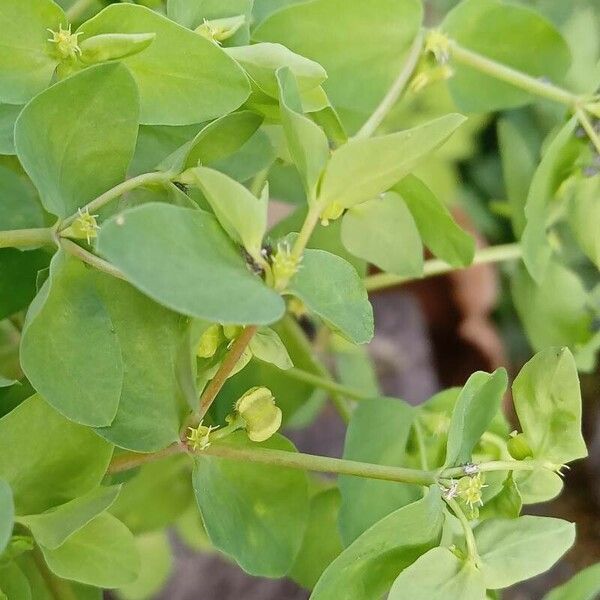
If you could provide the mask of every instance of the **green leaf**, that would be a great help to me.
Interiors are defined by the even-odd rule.
[[[510,207],[512,228],[515,235],[520,238],[525,227],[525,214],[524,209],[528,194],[529,188],[539,160],[537,143],[538,131],[525,114],[514,113],[500,119],[497,126],[498,143],[507,198]]]
[[[153,42],[156,37],[154,33],[137,33],[133,34],[115,33],[109,33],[90,37],[82,41],[80,45],[81,52],[80,56],[80,60],[84,63],[89,65],[104,62],[111,60],[119,60],[139,53],[143,51]]]
[[[14,248],[1,248],[0,253],[0,288],[3,292],[0,296],[0,320],[10,316],[27,307],[36,294],[36,280],[39,271],[46,268],[51,255],[42,250],[24,251]],[[10,294],[4,291],[10,289]]]
[[[371,0],[368,11],[359,3],[349,3],[344,0],[316,0],[290,6],[274,12],[254,30],[253,38],[260,41],[281,43],[292,51],[318,62],[324,67],[328,75],[324,87],[334,106],[339,110],[347,125],[354,131],[371,114],[391,86],[404,64],[410,48],[421,27],[423,8],[419,0],[406,0],[400,3],[394,0]]]
[[[441,27],[444,31],[463,47],[534,77],[545,77],[560,83],[570,66],[571,56],[567,44],[557,29],[541,15],[530,8],[513,3],[506,3],[499,0],[465,0],[448,14]],[[456,73],[449,82],[450,91],[460,110],[467,112],[483,112],[509,108],[532,102],[534,98],[525,91],[497,80],[455,60],[451,62]],[[527,51],[528,47],[536,50]]]
[[[582,250],[595,265],[600,269],[600,239],[597,234],[597,226],[600,221],[600,204],[597,200],[600,194],[600,176],[577,180],[570,199],[568,210],[569,224]]]
[[[511,285],[512,297],[528,338],[534,350],[540,351],[551,346],[569,346],[574,353],[579,367],[588,370],[594,366],[583,356],[584,347],[593,338],[592,317],[587,308],[588,294],[577,274],[555,261],[550,261],[545,274],[538,286],[524,268],[520,267],[512,278]]]
[[[145,600],[160,591],[166,582],[171,572],[173,560],[171,548],[166,533],[161,531],[142,535],[135,538],[136,547],[140,556],[140,569],[137,579],[128,585],[119,589],[118,595],[125,600]]]
[[[514,478],[520,495],[524,504],[537,504],[551,500],[559,495],[563,489],[563,479],[555,472],[548,470],[537,470],[528,472],[518,472],[514,473]]]
[[[120,491],[120,485],[111,487],[99,487],[64,504],[54,507],[43,513],[21,517],[17,519],[19,523],[26,526],[31,532],[37,543],[50,549],[55,549],[62,545],[65,541],[104,511],[114,502]]]
[[[3,0],[0,10],[0,31],[2,31],[2,51],[0,55],[0,101],[12,104],[23,104],[48,86],[58,62],[53,55],[53,46],[48,41],[48,28],[57,31],[61,25],[66,26],[67,20],[63,11],[57,4],[50,0]]]
[[[331,341],[331,348],[335,361],[335,370],[341,383],[351,387],[361,392],[366,396],[377,397],[381,395],[380,388],[374,362],[369,353],[367,347],[353,344],[341,337],[334,335]]]
[[[329,144],[326,135],[320,127],[302,114],[302,108],[297,81],[289,68],[285,67],[277,70],[277,79],[279,86],[280,110],[282,123],[289,151],[294,163],[302,177],[309,203],[315,200],[317,187],[330,155]]]
[[[27,579],[18,565],[14,562],[10,562],[6,564],[0,564],[0,598],[3,600],[37,600],[37,598],[33,598],[30,585]]]
[[[476,445],[496,414],[500,409],[501,404],[508,382],[508,377],[505,369],[501,368],[490,374],[483,372],[476,372],[468,379],[461,391],[453,411],[449,428],[445,466],[450,466],[464,464],[470,461],[473,449]]]
[[[337,526],[337,519],[340,503],[340,494],[336,487],[317,492],[311,499],[308,525],[304,534],[302,545],[289,576],[305,588],[312,589],[328,565],[342,552],[343,548]]]
[[[215,170],[202,167],[196,167],[190,172],[189,176],[202,191],[222,227],[233,240],[242,245],[255,260],[261,259],[262,241],[267,228],[267,208],[268,198],[258,198],[238,182]]]
[[[430,550],[402,572],[395,582],[391,589],[388,600],[447,600],[456,598],[462,600],[484,600],[486,596],[486,590],[482,575],[472,562],[461,560],[445,547],[439,547]]]
[[[255,133],[263,122],[263,117],[251,111],[239,111],[219,118],[202,128],[195,137],[178,148],[159,165],[159,169],[179,172],[187,168],[199,166],[210,166],[229,157],[241,148]]]
[[[175,364],[183,346],[186,323],[180,316],[159,306],[125,282],[90,268],[60,251],[53,260],[50,277],[29,310],[21,345],[21,361],[24,370],[33,384],[55,408],[71,419],[91,426],[102,427],[98,432],[117,445],[139,451],[159,450],[179,438],[180,419],[185,409],[185,400],[178,382]]]
[[[8,544],[12,534],[14,518],[14,502],[11,488],[9,484],[1,478],[0,480],[0,555],[2,554]]]
[[[267,324],[277,321],[284,313],[284,304],[280,296],[270,289],[257,277],[250,273],[240,253],[224,233],[213,216],[200,210],[184,209],[162,204],[148,204],[122,213],[104,224],[98,238],[98,251],[124,272],[133,285],[162,304],[187,315],[225,324]]]
[[[575,539],[575,525],[564,520],[546,517],[524,516],[517,519],[490,519],[485,521],[474,530],[475,539],[481,560],[479,566],[485,580],[486,587],[492,589],[501,589],[535,576],[548,570],[573,544]]]
[[[427,496],[420,500],[397,510],[374,525],[359,537],[334,560],[321,576],[311,596],[311,600],[338,600],[342,598],[356,600],[371,600],[382,597],[388,590],[400,572],[411,564],[422,554],[437,544],[440,538],[443,521],[443,504],[437,486],[432,486]]]
[[[146,51],[123,60],[135,79],[140,93],[140,122],[146,124],[183,125],[201,122],[219,117],[238,108],[249,95],[249,86],[243,71],[214,43],[147,8],[131,4],[110,5],[80,27],[82,41],[92,36],[107,33],[156,33],[156,38]]]
[[[182,513],[192,500],[192,491],[189,482],[189,460],[183,456],[176,456],[171,458],[142,466],[136,474],[124,484],[121,493],[115,503],[111,507],[110,512],[126,525],[135,534],[143,534],[165,528],[172,524]]]
[[[446,207],[421,180],[410,174],[393,188],[403,199],[413,217],[423,242],[431,251],[434,255],[455,267],[465,267],[472,263],[475,250],[474,238],[459,227]]]
[[[44,215],[33,187],[30,182],[10,169],[0,166],[0,197],[2,201],[0,205],[0,230],[36,228],[44,226]]]
[[[600,562],[587,568],[582,570],[564,584],[556,588],[544,597],[544,600],[593,600],[597,598],[600,593]]]
[[[301,545],[308,517],[309,504],[306,473],[278,466],[237,461],[199,454],[195,459],[193,486],[207,532],[213,544],[220,550],[233,557],[244,570],[251,574],[273,577],[280,577],[289,572]],[[244,433],[236,433],[227,437],[227,445],[237,449],[255,447],[294,451],[293,445],[281,436],[277,435],[260,444],[250,443]]]
[[[321,65],[303,56],[296,54],[281,44],[263,43],[257,43],[252,45],[229,48],[225,51],[242,66],[255,84],[266,94],[274,98],[279,98],[279,86],[276,73],[279,69],[286,67],[290,70],[297,83],[299,92],[305,92],[317,87],[326,80],[327,74]]]
[[[340,257],[322,250],[307,249],[299,270],[290,283],[289,292],[303,301],[310,310],[325,320],[329,327],[351,341],[361,344],[369,342],[373,336],[373,312],[363,283],[353,266]]]
[[[43,401],[40,396],[35,395],[26,400],[0,420],[0,438],[3,442],[3,450],[0,454],[0,476],[11,485],[14,497],[16,514],[36,514],[84,494],[98,486],[106,471],[112,455],[112,447],[89,429],[68,421]]]
[[[27,553],[18,557],[16,562],[25,575],[31,588],[32,600],[55,600],[55,595],[48,582],[40,572],[39,566],[37,564],[31,553]],[[69,587],[74,594],[77,600],[102,600],[103,595],[101,590],[88,586],[73,582],[69,582]]]
[[[576,364],[570,351],[566,348],[550,348],[537,354],[521,369],[512,386],[514,403],[521,427],[535,458],[543,459],[556,465],[560,465],[587,456],[587,451],[581,431],[581,396]]]
[[[14,155],[16,152],[14,144],[14,126],[17,118],[23,107],[22,105],[0,104],[0,155]]]
[[[564,176],[564,171],[573,158],[569,142],[573,140],[573,135],[577,126],[578,122],[576,117],[572,117],[558,132],[548,145],[533,177],[525,206],[525,215],[526,221],[521,240],[523,252],[523,260],[530,274],[538,283],[542,281],[553,253],[546,236],[547,223],[550,209],[550,202]]]
[[[349,209],[344,216],[342,221],[341,238],[344,245],[351,253],[370,262],[384,271],[407,277],[419,277],[423,271],[423,249],[420,236],[414,219],[402,197],[395,192],[387,192],[380,197],[362,203]]]
[[[137,91],[134,81],[126,69],[117,62],[89,68],[58,83],[35,97],[22,111],[15,125],[15,141],[18,157],[39,191],[43,205],[48,211],[65,218],[96,197],[124,180],[127,167],[133,155],[137,133],[138,111]]]
[[[414,415],[413,408],[398,398],[381,398],[362,401],[353,412],[346,434],[343,459],[393,466],[406,466],[406,447],[411,429]],[[394,511],[418,499],[421,495],[419,487],[400,483],[345,476],[339,476],[338,480],[342,499],[339,520],[340,533],[344,544],[348,545],[374,524]]]
[[[412,129],[378,137],[352,140],[334,152],[324,173],[320,191],[320,201],[326,205],[336,202],[341,206],[348,208],[370,199],[387,190],[411,172],[420,159],[432,152],[450,136],[452,132],[464,122],[465,118],[457,114],[449,114]]]
[[[482,519],[490,517],[498,517],[514,519],[519,517],[522,507],[523,501],[519,489],[516,484],[512,473],[503,481],[501,491],[487,501],[480,509],[480,515]]]
[[[285,370],[294,366],[285,346],[276,332],[270,328],[262,327],[256,332],[249,344],[249,347],[253,355],[260,360],[274,365],[280,369]]]
[[[140,567],[140,559],[133,535],[119,520],[106,512],[96,517],[85,526],[72,535],[59,548],[51,549],[40,546],[48,567],[59,577],[103,588],[116,588],[136,581]]]

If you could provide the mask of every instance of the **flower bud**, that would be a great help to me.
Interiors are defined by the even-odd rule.
[[[325,208],[321,214],[321,225],[327,227],[330,221],[338,219],[343,213],[345,209],[338,202],[334,201]]]
[[[197,356],[201,358],[210,358],[215,354],[220,344],[223,340],[222,329],[219,324],[215,324],[208,327],[203,333],[200,339],[196,352]]]
[[[148,47],[156,37],[156,33],[144,33],[132,34],[113,33],[109,34],[100,34],[86,39],[80,44],[81,54],[81,61],[87,64],[94,64],[107,61],[120,59],[140,53]]]
[[[520,433],[511,436],[507,443],[507,448],[511,456],[516,460],[523,460],[533,456],[533,453],[524,434]]]
[[[204,20],[202,24],[195,29],[195,32],[210,40],[219,43],[233,36],[244,24],[246,19],[244,15],[235,16],[226,18],[208,20]]]
[[[96,238],[99,227],[96,219],[98,215],[90,215],[87,209],[83,211],[79,208],[78,211],[79,215],[72,224],[61,232],[61,236],[76,239],[85,239],[89,245],[92,238]]]
[[[457,490],[457,494],[466,505],[472,509],[482,503],[482,490],[485,486],[483,476],[480,472],[476,476],[467,476],[463,477],[458,481]]]
[[[62,59],[72,59],[82,53],[78,43],[78,38],[83,32],[71,33],[71,27],[70,25],[64,30],[60,24],[58,31],[48,30],[53,36],[47,40],[51,43],[55,45],[55,51],[58,57]]]
[[[223,332],[226,339],[230,341],[235,339],[243,332],[243,327],[239,325],[223,325]]]
[[[275,290],[284,290],[290,280],[297,272],[300,266],[301,260],[293,255],[287,243],[282,243],[278,245],[276,253],[272,256],[271,263],[271,268]]]
[[[270,390],[265,387],[253,387],[246,392],[235,404],[235,410],[244,421],[247,434],[252,441],[259,442],[265,441],[273,435],[280,428],[282,420],[282,411],[276,406],[274,398]]]
[[[196,428],[190,427],[187,439],[193,451],[207,449],[210,445],[210,435],[213,430],[218,428],[211,426],[204,426],[201,422]]]

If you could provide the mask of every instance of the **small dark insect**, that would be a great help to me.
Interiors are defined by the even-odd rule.
[[[189,189],[188,185],[184,184],[180,182],[175,181],[174,184],[177,188],[181,190],[182,192],[187,193]]]
[[[258,265],[252,256],[243,248],[241,248],[242,256],[243,256],[250,271],[256,275],[263,275],[264,272],[262,266]]]
[[[273,255],[274,250],[272,244],[270,243],[266,243],[261,250],[261,255],[269,262],[271,262],[271,259]]]

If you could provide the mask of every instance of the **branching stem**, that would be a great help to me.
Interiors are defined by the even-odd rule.
[[[522,250],[519,243],[509,243],[511,244],[497,245],[482,249],[476,252],[475,256],[471,265],[463,268],[467,269],[476,265],[493,263],[517,259],[522,256]],[[400,276],[389,273],[379,273],[365,278],[365,286],[368,291],[375,291],[395,286],[406,282],[415,280],[415,278]],[[423,278],[425,278],[447,273],[458,270],[460,270],[439,259],[431,259],[424,262]]]
[[[404,64],[399,74],[382,101],[357,133],[354,138],[367,138],[373,135],[393,107],[402,95],[418,63],[423,47],[423,33],[421,32],[415,39]]]

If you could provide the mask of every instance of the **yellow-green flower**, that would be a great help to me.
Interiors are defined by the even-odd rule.
[[[474,476],[469,476],[463,477],[458,481],[457,490],[457,495],[461,498],[468,507],[472,509],[478,505],[482,505],[482,489],[485,487],[482,473],[478,473]]]
[[[58,31],[48,30],[53,36],[47,40],[55,45],[56,51],[59,57],[64,59],[73,58],[82,53],[78,43],[78,38],[83,32],[71,33],[71,27],[70,25],[64,30],[61,24]]]
[[[190,427],[187,439],[193,451],[207,449],[210,445],[210,434],[218,427],[210,426],[205,426],[201,423],[196,428]]]

